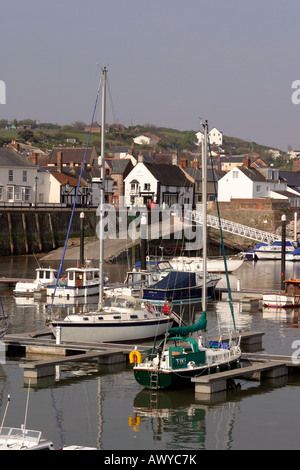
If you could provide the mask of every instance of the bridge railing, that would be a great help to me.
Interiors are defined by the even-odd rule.
[[[222,230],[230,233],[254,240],[258,242],[270,244],[276,241],[281,241],[281,236],[257,229],[224,219],[220,219],[221,225]],[[186,211],[184,217],[191,222],[195,221],[193,222],[203,225],[203,215],[201,211],[195,210],[190,210]],[[220,228],[219,218],[211,215],[207,215],[207,225],[211,227],[215,228],[219,230]]]

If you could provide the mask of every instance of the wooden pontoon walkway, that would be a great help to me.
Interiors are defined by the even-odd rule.
[[[26,361],[19,366],[24,369],[24,377],[39,378],[49,376],[55,374],[55,366],[64,364],[69,362],[80,361],[97,360],[99,364],[113,364],[127,362],[130,353],[136,345],[105,343],[64,342],[58,344],[49,330],[28,333],[20,334],[8,334],[4,336],[3,340],[6,346],[8,356],[16,353],[21,356],[28,354],[37,354],[47,356],[47,359],[43,359],[36,361]],[[241,337],[241,342],[245,345],[261,343],[263,334],[259,332],[248,331],[237,335]],[[150,345],[137,345],[140,352],[149,350]]]

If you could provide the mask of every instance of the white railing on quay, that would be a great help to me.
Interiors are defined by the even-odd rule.
[[[268,232],[260,230],[231,221],[224,219],[220,219],[221,225],[222,230],[237,235],[254,240],[258,242],[270,244],[276,241],[281,241],[281,236]],[[184,218],[190,222],[194,222],[200,225],[203,225],[203,215],[201,211],[197,210],[189,210],[185,211]],[[215,228],[219,230],[220,228],[219,218],[211,215],[207,215],[207,226]]]

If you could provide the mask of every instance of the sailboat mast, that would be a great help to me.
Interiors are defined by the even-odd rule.
[[[107,70],[104,66],[102,73],[102,111],[101,134],[101,154],[99,158],[100,180],[100,242],[99,265],[99,307],[101,310],[103,303],[104,277],[104,231],[103,222],[104,214],[105,192],[105,133],[106,111],[106,80]]]
[[[205,312],[206,310],[206,303],[207,294],[206,289],[207,277],[207,152],[208,124],[205,120],[204,129],[204,136],[202,148],[202,195],[203,217],[203,263],[202,296],[202,311]]]

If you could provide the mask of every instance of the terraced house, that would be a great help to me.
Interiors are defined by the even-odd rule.
[[[38,167],[13,149],[2,147],[0,150],[0,203],[11,204],[24,204],[29,205],[36,202],[36,182]]]

